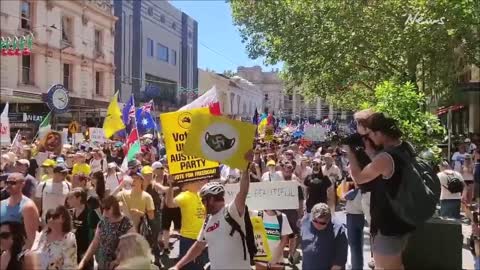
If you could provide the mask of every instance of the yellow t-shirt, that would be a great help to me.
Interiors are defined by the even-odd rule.
[[[192,239],[196,240],[202,227],[204,222],[205,216],[205,208],[198,193],[196,193],[189,191],[185,191],[177,195],[174,200],[179,207],[181,211],[181,225],[180,235],[186,238]]]
[[[79,174],[83,174],[87,176],[90,175],[91,171],[91,169],[89,165],[85,163],[81,164],[74,164],[72,171],[72,175],[74,176]]]
[[[149,211],[155,210],[154,203],[151,195],[144,191],[140,193],[134,192],[131,190],[125,190],[118,193],[116,197],[122,206],[124,212],[132,209],[136,209],[146,214]],[[132,221],[136,229],[140,222],[140,217],[136,215],[132,215],[129,213],[125,213],[132,218]],[[127,208],[124,207],[129,207]]]

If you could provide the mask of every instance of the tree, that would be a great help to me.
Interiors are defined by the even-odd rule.
[[[340,1],[295,0],[230,0],[234,21],[239,28],[243,41],[247,43],[247,50],[251,58],[265,57],[267,65],[282,61],[286,64],[282,75],[284,79],[300,87],[304,92],[311,93],[324,97],[333,95],[333,99],[342,102],[341,97],[351,90],[363,91],[362,96],[372,95],[376,85],[392,78],[396,78],[403,82],[411,81],[416,88],[436,100],[449,95],[455,87],[457,76],[465,72],[469,64],[480,66],[480,34],[474,26],[480,23],[480,14],[479,2],[475,0],[347,0]]]
[[[224,75],[228,77],[232,77],[236,75],[236,73],[234,71],[230,70],[226,70],[223,72],[223,76]]]
[[[409,82],[401,84],[393,81],[385,81],[377,86],[374,91],[373,101],[361,104],[361,108],[372,108],[376,111],[383,112],[388,116],[397,120],[400,128],[404,134],[404,139],[414,144],[418,150],[424,150],[436,146],[443,137],[445,132],[437,116],[422,109],[426,100],[424,94],[416,90],[413,84]]]

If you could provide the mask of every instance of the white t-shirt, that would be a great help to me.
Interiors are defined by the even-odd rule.
[[[281,231],[279,224],[278,219],[276,215],[270,215],[265,211],[263,211],[263,220],[264,226],[266,230],[268,243],[271,253],[273,254],[280,244],[281,240],[281,236],[286,236],[292,234],[293,232],[290,226],[287,218],[285,214],[281,213],[282,222],[282,226]],[[259,211],[253,211],[252,216],[259,216]],[[279,262],[283,262],[283,258],[280,258]]]
[[[117,173],[115,173],[113,174],[107,175],[105,178],[105,188],[111,191],[112,192],[117,188],[120,183],[120,177],[118,177]]]
[[[463,182],[464,180],[461,174],[456,171],[448,170],[444,170],[446,171],[440,172],[437,175],[439,178],[441,186],[441,191],[440,200],[453,199],[461,199],[462,195],[462,193],[461,192],[452,194],[446,187],[448,182],[449,178],[457,178]]]
[[[346,213],[351,214],[365,214],[363,213],[362,200],[362,195],[360,190],[358,190],[354,200],[347,200],[346,203],[346,208],[345,206]]]
[[[335,183],[335,181],[342,179],[342,174],[340,169],[334,164],[329,168],[327,169],[326,165],[322,167],[322,171],[324,175],[328,177],[332,182],[333,183]]]
[[[267,172],[264,173],[262,177],[262,181],[268,182],[277,181],[283,181],[284,179],[280,172],[277,171],[273,173],[271,173],[267,171]]]
[[[242,240],[239,233],[237,231],[230,237],[231,227],[225,219],[224,214],[225,208],[223,208],[217,213],[209,217],[208,221],[200,232],[197,240],[201,242],[207,242],[208,246],[208,254],[212,270],[225,270],[223,269],[248,270],[250,269],[250,258],[246,247],[246,260],[244,260],[244,254]],[[231,202],[225,206],[231,216],[240,226],[243,232],[245,232],[245,226],[244,217],[239,215],[234,202]]]
[[[90,163],[91,172],[92,174],[99,171],[105,172],[107,168],[107,163],[106,159],[102,159],[96,160],[98,159],[92,159]]]
[[[71,184],[65,181],[59,183],[55,183],[51,180],[47,180],[37,186],[36,192],[35,196],[41,199],[42,203],[42,220],[46,222],[45,218],[46,212],[50,209],[54,209],[60,205],[64,205],[69,192],[71,191]]]
[[[465,159],[465,155],[466,153],[455,152],[452,157],[452,161],[454,162],[454,170],[458,172],[462,172],[462,167],[464,163]]]

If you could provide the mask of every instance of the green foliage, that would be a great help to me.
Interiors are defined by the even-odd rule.
[[[362,88],[360,95],[372,92],[376,85],[393,77],[400,78],[402,82],[412,81],[418,89],[429,96],[434,98],[433,102],[439,102],[441,98],[448,97],[455,86],[457,76],[466,71],[465,66],[469,64],[480,66],[480,36],[477,31],[480,20],[480,1],[476,0],[344,0],[340,1],[304,0],[230,0],[234,21],[239,28],[243,41],[247,43],[247,50],[251,58],[264,57],[269,65],[281,61],[286,64],[282,77],[307,93],[312,93],[322,97],[343,95],[353,87]],[[416,17],[416,21],[410,24],[405,24],[409,16]],[[429,20],[437,20],[437,22],[425,23]]]
[[[369,108],[373,108],[375,111],[382,112],[398,121],[399,126],[404,133],[404,138],[412,143],[421,151],[435,146],[443,136],[445,132],[439,121],[437,116],[425,110],[425,97],[423,93],[417,92],[413,84],[409,82],[402,84],[397,84],[392,81],[386,81],[376,86],[374,94],[374,101],[362,104],[362,109]]]

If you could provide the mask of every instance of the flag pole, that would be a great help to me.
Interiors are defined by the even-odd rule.
[[[13,141],[12,142],[10,146],[9,151],[11,151],[13,147],[13,146],[17,140],[20,130],[21,129],[18,129]]]
[[[40,125],[36,133],[36,134],[32,140],[32,142],[33,144],[39,135],[40,130]],[[50,119],[51,118],[53,110],[49,110],[51,111],[47,114],[46,118],[47,117],[50,115]],[[42,122],[39,124],[43,123],[43,119]]]

